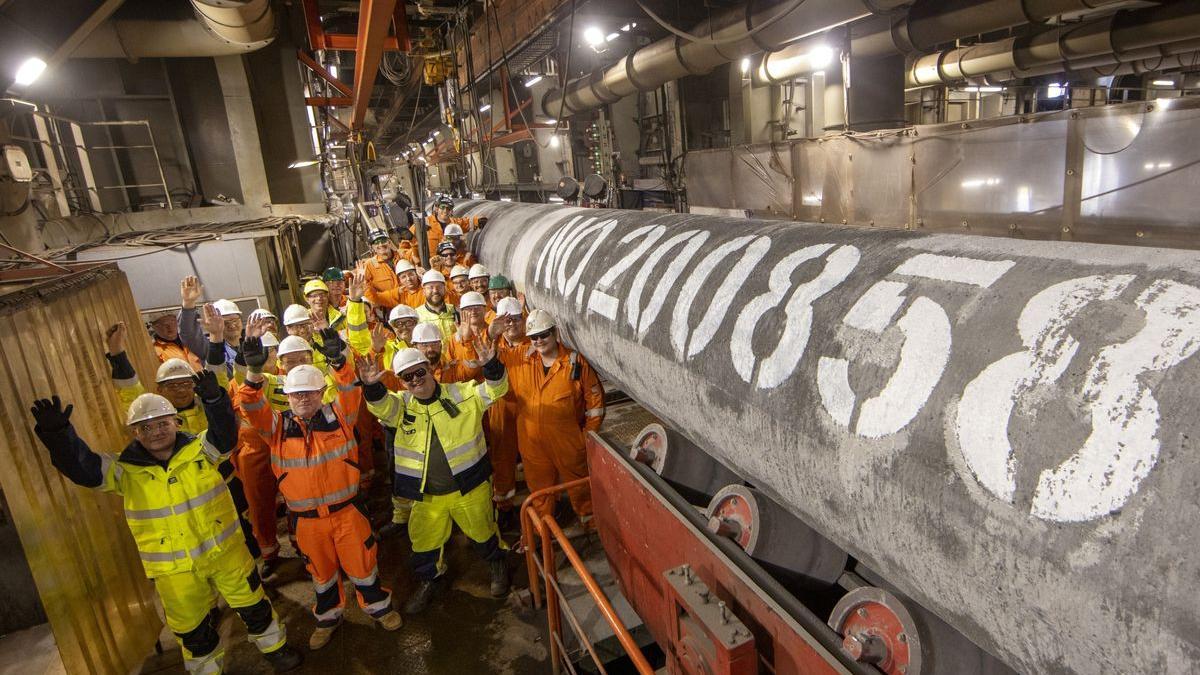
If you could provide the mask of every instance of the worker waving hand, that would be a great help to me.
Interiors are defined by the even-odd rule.
[[[208,613],[215,603],[215,589],[245,622],[250,639],[278,672],[298,668],[303,658],[286,644],[286,632],[265,595],[254,562],[246,548],[234,503],[218,468],[236,446],[238,429],[229,397],[211,371],[192,375],[195,392],[204,408],[208,429],[195,436],[180,432],[176,408],[162,395],[147,393],[136,398],[128,408],[127,422],[135,437],[117,457],[94,454],[69,422],[73,406],[63,407],[58,395],[36,401],[32,409],[38,437],[49,450],[53,465],[75,484],[118,494],[123,498],[125,515],[147,575],[152,580],[163,604],[167,624],[181,645],[186,669],[193,673],[220,673],[224,656],[219,635]]]

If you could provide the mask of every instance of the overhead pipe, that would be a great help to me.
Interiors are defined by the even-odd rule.
[[[997,31],[1031,23],[1040,23],[1062,14],[1101,10],[1117,0],[1029,0],[1022,2],[1011,0],[958,0],[949,4],[938,0],[918,0],[907,13],[896,18],[884,16],[869,18],[849,26],[849,50],[854,56],[868,58],[898,54],[928,52],[937,45],[969,36]],[[826,35],[818,35],[794,42],[776,51],[762,53],[753,58],[751,70],[753,83],[757,86],[780,84],[823,67],[810,63],[807,55],[827,44],[840,45],[845,41],[831,40]]]
[[[614,65],[569,82],[565,89],[552,89],[541,100],[543,112],[553,116],[562,108],[564,118],[615,101],[639,91],[648,91],[684,76],[707,74],[718,66],[759,52],[775,50],[792,41],[881,12],[890,11],[907,6],[912,0],[805,0],[797,3],[793,0],[750,1],[743,7],[726,12],[693,28],[692,34],[702,36],[712,41],[694,42],[674,35],[660,40],[623,57]],[[788,4],[794,6],[771,25],[741,39],[728,42],[720,41],[745,34],[787,9]]]
[[[153,0],[128,2],[110,19],[96,28],[72,54],[71,58],[129,58],[213,57],[244,54],[264,47],[273,41],[277,32],[276,19],[269,0],[190,0],[190,6]]]
[[[1200,40],[1192,39],[1154,47],[1070,62],[1062,62],[1023,71],[1006,71],[987,75],[979,80],[985,84],[1003,84],[1016,80],[1061,73],[1064,81],[1130,74],[1140,74],[1192,68],[1198,63],[1197,54],[1200,50]]]
[[[476,201],[459,204],[457,216],[488,216],[489,225],[472,244],[484,265],[505,271],[532,304],[556,315],[560,334],[606,377],[836,545],[1019,672],[1187,672],[1200,650],[1200,561],[1194,542],[1200,455],[1189,451],[1200,436],[1200,416],[1189,413],[1200,391],[1200,319],[1200,252],[910,232],[680,214]],[[1016,197],[1033,177],[1009,173],[988,189]]]
[[[1200,38],[1200,3],[1181,2],[1174,4],[1135,10],[1124,10],[1103,18],[1056,28],[1032,35],[1016,37],[928,54],[915,58],[906,71],[907,86],[914,87],[955,82],[996,73],[1021,72],[1047,67],[1069,70],[1073,63],[1111,56],[1115,64],[1124,61],[1122,54]]]

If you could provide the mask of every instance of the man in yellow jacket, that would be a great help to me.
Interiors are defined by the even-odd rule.
[[[237,444],[238,426],[228,395],[212,372],[206,371],[193,376],[195,391],[204,407],[208,429],[196,436],[180,432],[176,409],[160,394],[142,394],[130,405],[127,422],[135,437],[118,456],[95,454],[76,433],[69,419],[74,406],[64,408],[58,395],[36,401],[32,409],[37,436],[49,450],[53,465],[75,484],[117,494],[123,497],[126,519],[148,577],[153,580],[165,611],[167,624],[181,645],[186,669],[192,673],[221,673],[224,655],[218,633],[209,614],[218,592],[245,622],[250,638],[277,672],[295,669],[303,662],[300,654],[286,643],[286,631],[264,593],[258,572],[247,550],[232,499],[217,466],[224,462]]]
[[[491,564],[491,594],[498,598],[507,595],[509,584],[505,550],[498,534],[492,502],[491,472],[483,430],[483,418],[488,407],[507,392],[508,384],[503,364],[496,358],[494,349],[481,335],[475,349],[481,361],[484,383],[466,382],[443,384],[436,381],[431,364],[419,350],[408,348],[398,352],[391,367],[402,382],[405,392],[389,392],[381,382],[385,372],[372,357],[358,358],[358,373],[369,409],[384,425],[396,428],[393,442],[394,468],[393,494],[414,500],[407,528],[413,552],[410,561],[419,584],[404,606],[405,613],[414,614],[426,610],[439,586],[439,579],[445,570],[441,553],[455,523],[471,539],[480,555]]]

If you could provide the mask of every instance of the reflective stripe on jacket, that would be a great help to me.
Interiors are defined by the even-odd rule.
[[[426,473],[426,458],[435,432],[460,490],[465,494],[488,478],[491,472],[490,464],[486,460],[486,443],[483,431],[484,411],[508,391],[507,375],[495,381],[439,384],[436,400],[428,404],[418,401],[408,392],[390,392],[379,401],[368,401],[368,408],[383,424],[397,429],[392,449],[395,460],[395,494],[410,498],[420,498],[424,488]]]

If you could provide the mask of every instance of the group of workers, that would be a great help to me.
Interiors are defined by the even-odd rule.
[[[419,614],[434,600],[446,571],[442,551],[456,523],[489,566],[492,596],[506,597],[510,584],[502,527],[513,525],[519,461],[530,493],[587,475],[584,432],[598,429],[605,414],[603,385],[584,357],[560,343],[555,318],[542,309],[529,309],[510,281],[480,265],[467,249],[466,234],[487,224],[485,219],[454,218],[450,200],[441,198],[424,225],[431,254],[427,270],[421,263],[413,229],[370,233],[371,254],[349,271],[330,268],[302,289],[306,305],[290,304],[279,317],[263,307],[244,315],[237,303],[224,299],[202,304],[203,288],[195,276],[181,281],[181,310],[152,316],[148,329],[159,361],[154,393],[145,392],[125,352],[128,329],[118,321],[105,334],[105,347],[133,440],[116,455],[93,453],[70,424],[72,407],[55,396],[34,402],[35,429],[56,467],[75,484],[119,494],[146,574],[153,581],[190,673],[221,673],[223,654],[216,626],[218,594],[244,620],[251,640],[277,672],[293,669],[303,662],[262,588],[281,560],[276,502],[286,505],[288,534],[313,581],[316,596],[310,650],[326,646],[343,619],[347,578],[363,611],[386,630],[398,630],[404,623],[379,575],[376,538],[407,531],[416,586],[402,611]],[[366,496],[377,476],[390,478],[390,511],[379,528],[372,525]],[[570,503],[585,529],[590,527],[591,505],[587,487],[569,490]],[[544,515],[554,511],[554,501],[543,498],[531,506]],[[388,470],[376,472],[375,448],[384,449]]]

